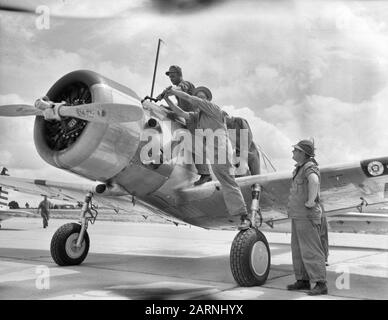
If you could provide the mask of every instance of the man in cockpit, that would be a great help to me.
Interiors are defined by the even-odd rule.
[[[245,156],[240,154],[241,148],[241,139],[241,130],[247,130],[248,135],[247,136],[248,141],[247,142],[248,152],[247,159],[243,159],[246,161],[251,175],[256,175],[260,174],[260,154],[255,143],[254,143],[251,129],[247,120],[243,118],[230,116],[224,111],[226,125],[228,130],[232,129],[236,130],[235,137],[232,133],[233,139],[231,141],[235,150],[236,157]],[[241,159],[240,162],[241,165]]]

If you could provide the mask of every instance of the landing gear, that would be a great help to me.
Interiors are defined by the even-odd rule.
[[[89,237],[87,232],[84,233],[84,238],[82,242],[80,247],[77,247],[77,240],[79,236],[81,228],[81,225],[74,223],[69,223],[62,226],[57,230],[52,239],[50,248],[52,257],[55,262],[60,266],[78,265],[82,263],[86,257],[88,253],[89,247],[90,242]]]
[[[253,228],[239,232],[233,241],[230,253],[230,264],[232,273],[235,280],[240,286],[260,286],[266,282],[270,269],[270,251],[268,243],[264,235],[258,230]]]
[[[86,195],[80,216],[80,224],[74,223],[69,223],[62,226],[57,230],[53,236],[50,249],[53,260],[60,266],[78,265],[82,263],[88,254],[90,242],[89,237],[87,232],[88,222],[94,223],[97,217],[98,213],[92,202],[92,193],[90,192]]]
[[[266,238],[262,232],[258,230],[256,215],[259,214],[260,218],[260,225],[261,227],[262,220],[260,212],[259,202],[261,190],[259,184],[252,185],[252,202],[251,209],[252,213],[251,220],[251,227],[245,230],[241,230],[235,237],[231,247],[230,256],[230,263],[232,274],[236,282],[241,286],[259,286],[265,283],[269,275],[271,261],[269,245]]]

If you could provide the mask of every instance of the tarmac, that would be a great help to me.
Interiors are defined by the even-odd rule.
[[[52,236],[59,226],[75,220],[50,219],[48,229],[43,229],[41,219],[33,218],[13,218],[3,222],[0,232],[0,300],[12,299],[87,300],[129,299],[134,300],[156,299],[171,300],[179,299],[188,300],[245,300],[288,299],[292,300],[331,299],[388,299],[388,235],[329,233],[330,249],[329,264],[327,271],[329,295],[310,297],[304,292],[290,292],[285,289],[287,284],[294,282],[290,245],[290,234],[265,232],[271,249],[271,270],[267,282],[261,287],[240,287],[236,284],[230,271],[229,260],[230,247],[236,232],[207,230],[199,228],[166,224],[102,221],[98,221],[88,229],[91,243],[88,256],[80,266],[60,267],[53,262],[50,253],[50,244]]]

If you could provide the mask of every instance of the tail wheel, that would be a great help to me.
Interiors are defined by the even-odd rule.
[[[256,229],[250,228],[251,229],[241,231],[237,234],[232,244],[230,254],[230,264],[232,273],[235,280],[240,286],[260,286],[266,282],[270,269],[270,249],[266,238],[263,233]]]
[[[74,223],[69,223],[62,226],[57,230],[53,236],[50,249],[53,260],[60,266],[78,265],[82,263],[88,254],[90,241],[88,234],[85,230],[84,239],[80,248],[76,247],[77,240],[81,229],[81,225]]]

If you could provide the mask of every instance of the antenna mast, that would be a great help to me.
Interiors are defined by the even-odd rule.
[[[153,95],[154,87],[156,75],[157,68],[159,55],[160,47],[160,45],[162,41],[159,37],[158,43],[156,57],[154,68],[154,71],[152,83],[151,94],[150,96],[152,99]]]

